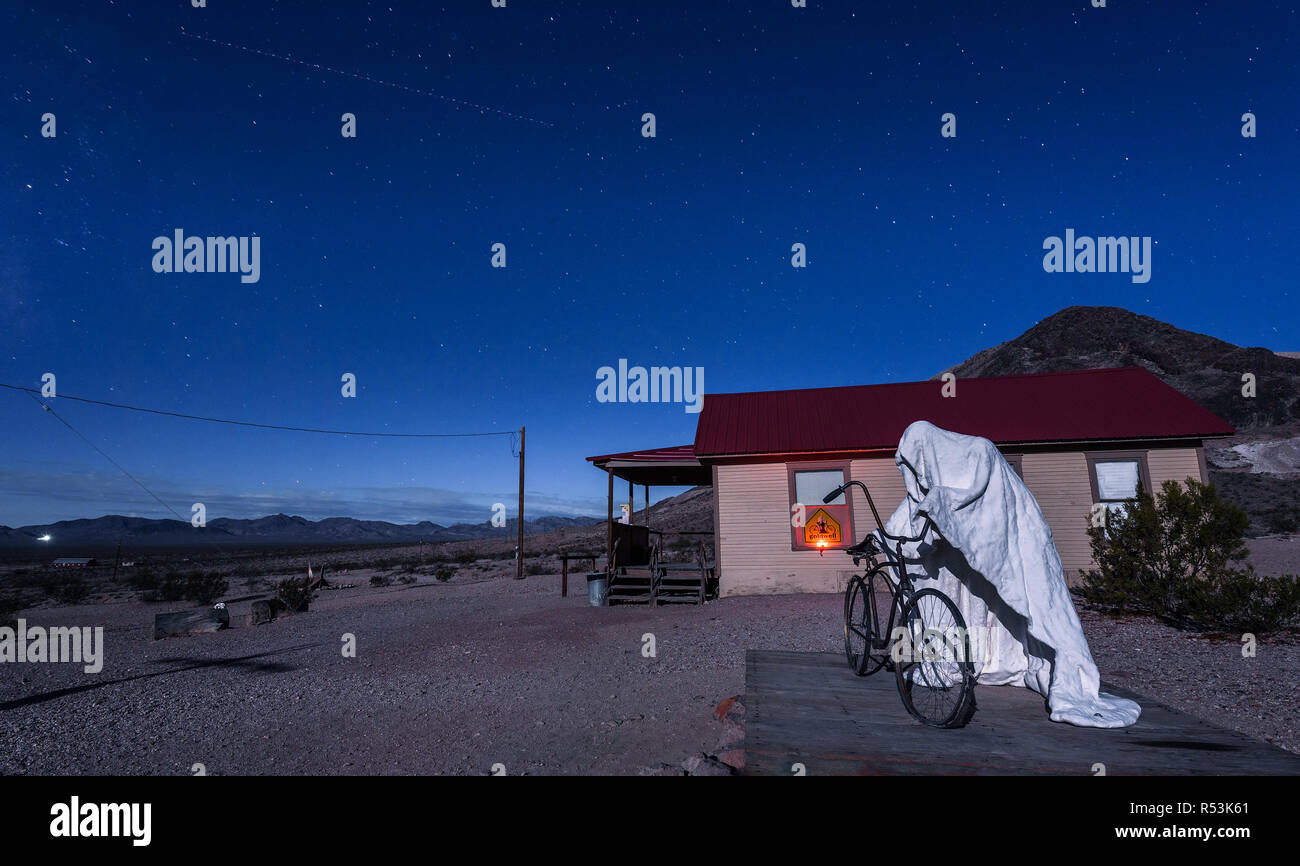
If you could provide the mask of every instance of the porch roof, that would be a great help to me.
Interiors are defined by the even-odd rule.
[[[712,471],[710,467],[701,465],[695,455],[693,445],[680,445],[588,457],[588,461],[598,468],[612,472],[618,478],[637,484],[652,486],[689,486],[708,485],[712,483]]]

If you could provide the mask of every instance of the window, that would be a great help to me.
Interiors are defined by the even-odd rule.
[[[1136,497],[1139,485],[1147,490],[1151,490],[1145,452],[1096,452],[1087,455],[1093,499],[1094,503],[1101,505],[1110,513],[1123,512],[1127,501]]]
[[[847,492],[843,492],[829,503],[822,502],[826,495],[849,480],[848,465],[820,463],[788,465],[792,550],[820,550],[845,547],[853,543],[850,508]]]

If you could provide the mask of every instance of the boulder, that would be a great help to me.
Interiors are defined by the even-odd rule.
[[[257,601],[253,603],[249,617],[249,625],[257,625],[273,621],[278,618],[292,613],[285,604],[277,598]]]

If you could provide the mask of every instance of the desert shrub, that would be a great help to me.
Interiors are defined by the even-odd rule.
[[[1236,633],[1266,633],[1300,624],[1300,580],[1295,576],[1268,577],[1255,574],[1253,569],[1249,568],[1227,576],[1199,601],[1195,613],[1197,620]]]
[[[445,582],[451,579],[457,571],[454,567],[446,564],[439,564],[434,573],[435,578],[441,582]]]
[[[310,579],[304,576],[299,578],[287,578],[280,581],[276,586],[276,597],[285,604],[288,609],[295,612],[302,612],[308,610],[309,604],[314,593],[310,586]]]
[[[471,564],[475,562],[480,558],[477,553],[469,552],[463,552],[455,555],[452,560],[460,564]]]
[[[26,606],[24,598],[19,594],[8,594],[0,597],[0,627],[17,628],[17,613]]]
[[[135,589],[141,591],[157,590],[159,583],[159,578],[157,573],[151,569],[145,568],[144,569],[134,570],[130,573],[127,579],[130,586]]]
[[[216,572],[197,572],[185,578],[184,587],[184,598],[202,605],[211,605],[229,590],[228,581]]]
[[[1243,538],[1250,520],[1243,510],[1221,498],[1213,486],[1188,479],[1185,486],[1167,480],[1156,497],[1142,488],[1122,512],[1108,513],[1104,526],[1089,525],[1087,531],[1097,568],[1084,572],[1082,595],[1087,601],[1116,610],[1151,614],[1184,627],[1263,632],[1286,626],[1300,619],[1300,590],[1294,577],[1260,577],[1249,564],[1241,565],[1247,554]]]
[[[61,604],[75,604],[84,600],[90,593],[90,586],[88,582],[78,577],[56,576],[52,575],[46,581],[44,587],[47,596]]]
[[[1265,526],[1272,531],[1283,534],[1295,533],[1300,528],[1300,524],[1295,513],[1288,512],[1284,510],[1276,510],[1264,515]]]
[[[398,578],[398,582],[405,585],[413,584],[417,582],[417,577],[413,574],[404,574]]]
[[[371,586],[378,587],[383,587],[391,585],[392,581],[392,577],[385,574],[375,574],[370,579]]]
[[[185,577],[173,569],[164,574],[155,587],[145,591],[142,595],[142,600],[149,602],[172,602],[181,600],[184,596],[185,590]]]
[[[548,569],[543,564],[535,562],[536,563],[530,563],[525,566],[525,574],[531,576],[543,575],[549,573]]]

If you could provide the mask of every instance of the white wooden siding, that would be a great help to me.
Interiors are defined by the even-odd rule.
[[[789,487],[787,465],[782,462],[716,466],[718,539],[721,595],[805,592],[841,592],[853,571],[851,560],[838,550],[824,552],[791,550]],[[1079,583],[1079,570],[1093,567],[1086,529],[1091,512],[1092,496],[1087,463],[1083,450],[1023,455],[1022,474],[1051,528],[1070,585]],[[902,480],[891,454],[850,461],[850,478],[864,482],[871,490],[882,520],[887,520],[905,496]],[[1152,484],[1157,488],[1166,480],[1202,479],[1195,447],[1152,448],[1146,457]],[[852,541],[856,541],[876,525],[863,495],[851,488]]]

